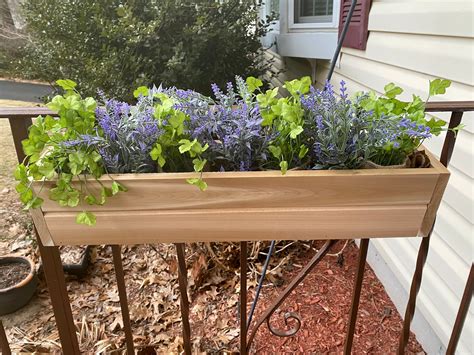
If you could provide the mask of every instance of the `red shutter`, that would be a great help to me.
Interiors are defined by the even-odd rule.
[[[368,36],[368,22],[371,0],[357,0],[354,12],[347,32],[343,43],[343,47],[347,47],[365,50]],[[351,6],[351,0],[341,0],[339,27],[339,36],[340,36]]]

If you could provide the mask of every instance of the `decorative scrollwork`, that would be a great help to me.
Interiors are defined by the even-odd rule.
[[[285,325],[288,325],[290,319],[291,320],[296,321],[296,326],[286,331],[284,331],[272,328],[270,323],[270,319],[274,313],[291,293],[328,252],[330,248],[335,242],[335,240],[328,240],[321,248],[311,260],[290,283],[272,304],[267,308],[256,322],[248,337],[247,347],[247,351],[249,351],[257,331],[264,322],[267,322],[268,328],[274,335],[282,337],[288,337],[297,333],[301,326],[301,319],[299,315],[293,312],[289,312],[285,313]]]
[[[301,319],[300,315],[294,312],[287,312],[284,314],[284,318],[285,326],[288,326],[289,320],[293,320],[297,323],[296,324],[295,326],[288,330],[282,330],[276,329],[271,325],[270,320],[271,316],[266,319],[268,330],[269,328],[270,332],[276,336],[283,337],[289,337],[294,335],[298,332],[301,327]]]

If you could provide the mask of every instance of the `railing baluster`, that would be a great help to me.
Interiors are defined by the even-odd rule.
[[[452,112],[450,119],[448,128],[440,157],[440,162],[447,167],[448,166],[453,153],[457,136],[453,130],[456,127],[460,125],[463,116],[463,112]]]
[[[189,320],[189,303],[187,291],[187,271],[185,257],[185,243],[175,243],[177,253],[178,265],[178,278],[180,294],[180,304],[182,321],[183,341],[184,351],[186,355],[191,355],[191,332]]]
[[[403,355],[407,344],[409,339],[410,327],[414,315],[416,304],[416,297],[419,291],[421,285],[423,268],[426,261],[429,247],[430,238],[434,227],[434,223],[433,226],[428,235],[428,236],[422,238],[417,258],[415,271],[413,277],[410,290],[409,297],[404,318],[403,329],[400,337],[399,344],[398,354]]]
[[[36,238],[38,243],[43,264],[43,268],[46,280],[54,314],[62,347],[63,354],[80,354],[76,330],[73,318],[69,299],[61,260],[58,247],[44,247],[39,237]]]
[[[359,256],[357,271],[354,282],[354,287],[352,303],[351,307],[348,327],[344,349],[344,355],[350,355],[352,347],[357,317],[361,291],[365,268],[367,254],[369,242],[369,239],[362,239],[360,243]]]
[[[21,142],[28,137],[28,128],[32,123],[32,118],[27,116],[22,119],[18,118],[14,119],[9,117],[9,122],[11,129],[12,134],[15,148],[17,156],[19,162],[22,163],[25,157],[25,153],[23,151],[22,144]]]
[[[128,303],[125,283],[123,266],[122,262],[121,247],[120,245],[112,245],[112,251],[118,291],[121,309],[123,323],[126,341],[127,351],[129,355],[134,355],[134,350],[133,335],[132,333]]]
[[[446,355],[454,355],[456,350],[460,335],[462,331],[466,316],[469,309],[470,303],[472,298],[474,294],[474,264],[471,264],[471,268],[463,294],[459,308],[447,348]]]
[[[240,353],[243,355],[247,354],[247,242],[240,242]]]
[[[422,238],[417,257],[415,271],[412,280],[403,326],[399,341],[398,355],[404,354],[406,347],[408,343],[411,323],[415,312],[416,300],[421,284],[423,269],[429,249],[430,238],[435,226],[436,219],[435,219],[427,236]],[[459,125],[462,120],[463,112],[453,110],[450,119],[440,158],[440,162],[446,167],[448,167],[456,142],[456,135],[453,129]],[[431,112],[435,110],[430,110]]]
[[[9,345],[3,325],[2,321],[0,319],[0,349],[3,355],[11,355],[11,351]]]

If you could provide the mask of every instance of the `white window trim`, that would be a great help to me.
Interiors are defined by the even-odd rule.
[[[340,6],[341,0],[333,0],[333,14],[331,22],[321,23],[295,23],[295,12],[294,14],[295,5],[294,0],[288,0],[288,27],[290,30],[295,29],[302,29],[300,30],[309,29],[332,28],[338,28],[339,24],[339,20]]]

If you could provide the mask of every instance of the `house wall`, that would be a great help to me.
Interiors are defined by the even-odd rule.
[[[412,93],[426,97],[428,92],[428,81],[436,77],[448,78],[453,82],[445,95],[433,98],[436,100],[474,100],[474,25],[474,5],[471,1],[409,0],[373,0],[369,18],[369,35],[366,51],[343,48],[332,79],[334,86],[344,79],[352,93],[361,90],[374,90],[380,94],[387,83],[393,82],[406,89],[401,98],[409,100]],[[452,175],[439,211],[435,229],[432,238],[412,328],[425,350],[430,354],[444,353],[448,342],[470,267],[474,257],[474,182],[474,113],[466,113],[462,121],[467,125],[459,134],[456,148],[449,168]],[[402,239],[372,240],[368,260],[394,302],[400,314],[404,314],[420,239]],[[277,56],[276,67],[286,67],[287,72],[272,81],[276,85],[296,76],[312,75],[318,86],[323,86],[329,67],[328,60],[318,60],[314,68],[307,59],[283,58]],[[474,354],[474,307],[471,306],[458,347],[457,354]],[[426,146],[434,153],[439,155],[444,135],[431,140]],[[282,1],[280,22],[285,23],[286,1]],[[439,118],[449,120],[449,114],[435,114]],[[319,46],[324,44],[307,41],[306,46]]]
[[[311,61],[304,58],[297,58],[283,57],[271,50],[266,50],[264,53],[264,60],[273,62],[272,63],[271,73],[269,70],[263,78],[274,87],[282,87],[285,81],[289,81],[307,75],[311,75],[312,70],[311,68]],[[313,60],[314,64],[317,63]]]
[[[426,97],[428,90],[428,80],[437,77],[447,78],[454,81],[446,94],[433,100],[474,100],[474,74],[473,5],[471,1],[403,0],[375,0],[370,11],[368,44],[365,51],[343,48],[332,80],[334,85],[344,79],[352,92],[360,90],[374,90],[381,93],[385,84],[393,82],[404,88],[403,99],[410,99],[411,92]],[[429,353],[444,353],[455,318],[469,270],[474,258],[473,228],[474,214],[474,113],[465,113],[463,121],[467,125],[459,134],[456,148],[449,168],[452,174],[442,203],[440,207],[417,304],[417,314],[413,329],[424,347]],[[404,314],[405,307],[420,239],[406,239],[373,240],[369,261],[397,306],[400,313]],[[471,306],[458,347],[458,354],[474,354],[474,307]],[[318,85],[322,85],[326,77],[329,65],[328,61],[318,61],[316,75]],[[433,153],[439,154],[444,135],[432,140],[426,145]],[[446,114],[436,114],[437,118],[448,119]],[[425,329],[424,320],[429,324],[431,330]]]

